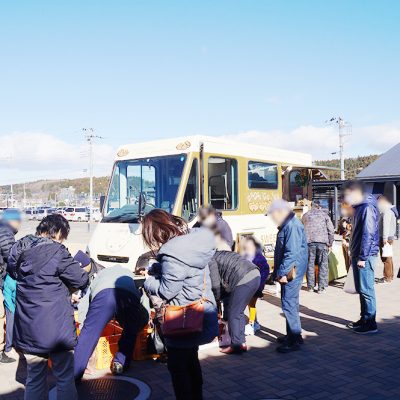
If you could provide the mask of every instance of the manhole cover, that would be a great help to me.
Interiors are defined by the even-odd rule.
[[[138,387],[134,384],[130,382],[111,379],[95,379],[93,380],[82,381],[77,387],[79,399],[92,400],[104,400],[119,399],[123,398],[128,400],[135,399],[139,393]]]
[[[117,377],[107,377],[96,379],[84,380],[77,386],[78,396],[80,400],[118,400],[122,399],[131,400],[145,400],[149,398],[151,392],[149,386],[142,382],[134,378],[123,376],[119,376]],[[49,400],[56,400],[56,388],[52,388],[49,395]]]

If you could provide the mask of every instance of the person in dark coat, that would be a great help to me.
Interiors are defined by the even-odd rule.
[[[232,249],[234,244],[232,232],[230,227],[228,223],[222,218],[222,213],[213,208],[212,206],[200,208],[198,214],[198,221],[195,226],[199,227],[200,226],[208,228],[214,231],[218,235],[220,236],[223,241],[227,244],[230,249]]]
[[[212,292],[208,265],[215,251],[215,237],[210,230],[202,228],[193,229],[189,232],[186,222],[182,219],[159,209],[154,209],[144,216],[142,222],[142,232],[145,243],[157,256],[158,263],[153,265],[144,284],[145,291],[151,296],[153,302],[155,297],[169,305],[184,306],[205,297],[203,328],[201,332],[177,337],[166,337],[165,340],[168,353],[168,366],[171,376],[175,394],[177,400],[202,400],[202,389],[203,383],[201,367],[198,357],[198,346],[212,341],[218,334],[218,324],[216,303]]]
[[[53,214],[44,218],[37,227],[36,235],[28,235],[16,242],[11,249],[8,264],[8,272],[17,282],[16,305],[14,331],[14,346],[16,350],[24,353],[27,363],[27,376],[25,392],[25,400],[41,400],[47,397],[47,369],[48,359],[52,360],[52,369],[57,381],[57,400],[68,400],[77,399],[73,370],[74,366],[73,351],[77,341],[76,331],[70,292],[70,288],[85,288],[88,282],[88,275],[72,257],[62,242],[67,238],[69,231],[69,225],[66,219],[58,214]]]
[[[11,247],[12,247],[15,242],[15,235],[19,230],[21,223],[21,215],[19,211],[14,209],[8,209],[2,216],[0,223],[0,363],[11,363],[17,361],[13,358],[5,354],[11,350],[13,325],[13,320],[14,314],[8,306],[10,300],[10,290],[15,282],[14,283],[10,276],[6,276],[7,263]],[[4,324],[6,324],[6,335],[4,331]]]
[[[350,247],[351,263],[353,271],[355,287],[360,296],[361,311],[359,320],[348,325],[355,333],[362,334],[376,333],[378,330],[376,322],[376,301],[374,283],[375,285],[375,269],[377,264],[379,251],[379,212],[375,197],[365,192],[364,185],[359,181],[349,181],[344,184],[343,189],[346,203],[351,205],[354,209],[354,213],[352,221],[352,229],[350,241]]]
[[[78,302],[78,320],[80,324],[81,330],[75,350],[74,374],[76,380],[82,378],[90,357],[94,350],[101,334],[108,323],[115,318],[123,330],[121,337],[118,343],[118,348],[111,365],[111,371],[116,375],[121,374],[129,368],[138,332],[143,329],[149,320],[149,313],[141,303],[141,294],[136,286],[133,273],[126,268],[116,265],[100,270],[93,279],[84,296]],[[88,273],[93,269],[90,257],[81,251],[75,255],[74,259],[79,262]]]
[[[308,261],[308,249],[307,240],[303,225],[293,212],[288,202],[281,200],[276,200],[272,203],[268,213],[278,227],[278,232],[276,242],[274,257],[274,265],[273,278],[281,284],[281,300],[282,308],[286,321],[286,336],[279,337],[277,351],[283,353],[299,350],[303,340],[301,335],[302,331],[299,313],[299,296]]]
[[[260,272],[258,267],[237,253],[229,251],[217,251],[209,264],[212,286],[216,299],[221,301],[224,292],[226,297],[224,303],[226,310],[226,316],[231,342],[230,346],[219,350],[226,354],[240,354],[247,351],[245,336],[245,330],[246,322],[244,312],[250,301],[260,286]]]

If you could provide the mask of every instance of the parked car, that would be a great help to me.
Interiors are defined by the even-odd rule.
[[[68,207],[63,211],[62,215],[69,221],[75,221],[79,222],[84,221],[88,221],[88,218],[87,211],[86,207]]]
[[[50,214],[48,214],[48,209],[38,209],[37,211],[36,218],[37,220],[41,220],[45,218],[45,217]]]
[[[38,210],[34,209],[28,209],[26,210],[25,211],[25,215],[28,220],[37,220],[38,218],[37,219]]]

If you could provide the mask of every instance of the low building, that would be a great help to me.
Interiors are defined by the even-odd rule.
[[[362,180],[365,184],[368,192],[376,195],[383,194],[400,210],[400,143],[390,149],[358,174],[356,178]],[[324,207],[329,210],[329,213],[336,226],[340,216],[340,209],[339,204],[342,184],[346,181],[337,180],[333,181],[325,180],[313,181],[313,188],[312,199],[320,201]]]
[[[375,194],[383,194],[400,210],[400,143],[399,143],[391,148],[358,174],[356,178],[365,182],[368,192]]]

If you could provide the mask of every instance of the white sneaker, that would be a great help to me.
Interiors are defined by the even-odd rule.
[[[247,324],[245,327],[245,335],[247,336],[251,336],[255,334],[254,326],[251,324]]]
[[[256,332],[261,330],[261,326],[260,325],[256,320],[253,325],[254,331],[255,332]]]

